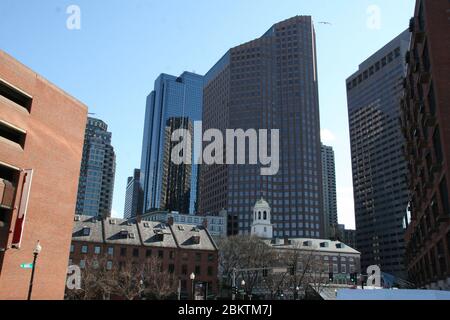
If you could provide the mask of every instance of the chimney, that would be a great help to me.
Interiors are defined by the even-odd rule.
[[[288,238],[286,238],[288,237],[284,238],[284,245],[289,245],[290,243],[288,242],[290,242]]]
[[[204,217],[202,224],[202,225],[206,230],[208,227],[208,220],[205,218]]]
[[[174,224],[174,218],[173,217],[169,217],[167,223],[169,224],[167,225],[173,226]]]

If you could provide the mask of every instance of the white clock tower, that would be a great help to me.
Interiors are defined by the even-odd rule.
[[[268,203],[262,198],[257,201],[254,207],[253,214],[253,222],[251,228],[251,235],[261,238],[266,239],[273,239],[273,226],[271,222],[271,209]]]

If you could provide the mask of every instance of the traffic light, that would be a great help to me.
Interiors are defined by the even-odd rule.
[[[352,273],[351,272],[350,279],[353,284],[357,284],[357,273]]]
[[[238,293],[238,288],[236,287],[232,287],[232,294],[237,295]]]
[[[333,282],[334,280],[334,276],[333,272],[330,272],[329,275],[329,282]]]

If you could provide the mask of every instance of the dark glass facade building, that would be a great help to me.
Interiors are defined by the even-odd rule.
[[[114,150],[111,144],[111,140],[112,134],[108,130],[107,124],[101,120],[93,118],[88,118],[85,134],[83,153],[80,175],[76,208],[76,214],[80,215],[110,217],[111,213],[114,185],[115,176],[116,158]]]
[[[416,2],[415,15],[410,21],[411,45],[407,55],[408,69],[406,77],[401,117],[403,132],[406,138],[405,151],[408,161],[408,181],[410,193],[409,217],[406,221],[406,257],[409,280],[415,283],[418,287],[431,289],[450,290],[450,202],[449,198],[450,156],[450,35],[448,31],[450,22],[450,2],[445,0],[422,0]]]
[[[229,212],[229,233],[249,234],[252,221],[253,204],[263,196],[272,207],[272,222],[274,226],[274,237],[304,237],[319,238],[324,236],[323,217],[320,128],[315,34],[312,19],[308,16],[297,16],[274,25],[260,38],[230,49],[205,76],[203,120],[203,131],[211,128],[219,129],[223,132],[227,129],[280,129],[280,167],[277,175],[263,177],[260,173],[261,165],[201,165],[200,212],[204,214],[219,212],[223,207]]]
[[[140,181],[143,192],[143,213],[158,210],[171,210],[186,214],[195,214],[197,209],[198,166],[192,158],[192,165],[186,165],[174,166],[170,160],[171,149],[173,145],[170,141],[171,133],[177,129],[183,129],[190,130],[193,141],[200,136],[193,136],[193,129],[196,121],[202,121],[203,76],[187,72],[178,77],[162,73],[155,82],[154,89],[147,98],[141,164],[141,176]]]
[[[140,170],[135,168],[133,176],[127,178],[127,183],[125,200],[124,211],[124,219],[129,219],[138,215],[142,213],[141,204],[142,190],[140,187]]]
[[[332,147],[328,146],[322,144],[321,150],[322,154],[322,169],[323,191],[324,222],[326,237],[330,239],[332,227],[338,224],[337,204],[336,185],[335,158],[334,151]]]
[[[361,262],[363,272],[369,265],[379,265],[383,271],[400,277],[404,277],[404,255],[405,249],[403,219],[408,201],[408,193],[405,179],[406,169],[406,161],[402,151],[404,141],[399,124],[399,105],[402,93],[402,84],[405,71],[405,56],[408,49],[410,36],[406,30],[361,64],[356,72],[347,79],[347,95],[351,145],[356,227],[357,249],[362,253]]]

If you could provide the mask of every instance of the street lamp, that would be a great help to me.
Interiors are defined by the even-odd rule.
[[[34,277],[35,269],[37,258],[40,253],[42,249],[41,244],[40,246],[40,241],[38,240],[36,245],[33,251],[33,256],[34,256],[33,260],[31,277],[29,287],[28,296],[27,300],[31,300],[31,296],[32,292]]]
[[[190,278],[192,285],[192,299],[195,300],[194,291],[194,285],[195,277],[196,277],[194,273],[192,272],[190,276]]]
[[[242,294],[242,300],[245,300],[245,287],[246,283],[245,280],[242,280],[241,283],[241,287],[243,291]]]
[[[295,291],[294,300],[298,300],[299,290],[300,290],[299,286],[296,286]]]

